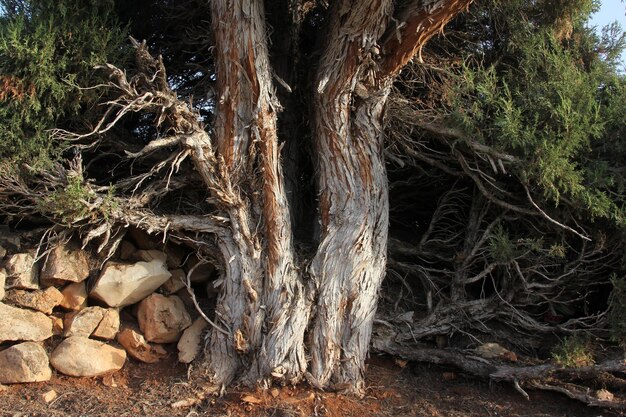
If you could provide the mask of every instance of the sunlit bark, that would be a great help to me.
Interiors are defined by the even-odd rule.
[[[217,76],[219,80],[217,118],[214,129],[217,145],[217,153],[224,194],[214,196],[224,207],[230,221],[230,235],[219,238],[225,267],[222,286],[216,310],[217,317],[230,331],[228,336],[214,328],[208,352],[210,369],[216,383],[225,384],[231,382],[242,367],[248,370],[248,380],[255,381],[268,377],[271,373],[297,381],[306,369],[303,346],[303,336],[308,317],[303,288],[296,271],[293,255],[291,225],[277,143],[276,112],[278,105],[274,97],[267,47],[263,5],[261,1],[240,0],[229,2],[212,2],[212,21],[216,42]]]
[[[212,24],[215,40],[217,95],[214,160],[196,163],[200,170],[213,171],[212,197],[229,220],[228,232],[217,237],[225,266],[215,318],[228,332],[213,328],[207,353],[209,373],[214,383],[226,384],[238,377],[244,383],[263,383],[274,379],[298,382],[305,376],[312,385],[362,392],[364,362],[367,355],[380,286],[385,274],[388,224],[388,186],[384,162],[382,128],[386,101],[396,73],[467,1],[452,0],[408,5],[402,10],[394,10],[393,0],[338,1],[328,8],[327,28],[321,33],[321,55],[314,74],[310,101],[316,154],[320,233],[319,245],[311,264],[308,282],[296,264],[289,204],[285,189],[277,130],[277,113],[281,107],[272,88],[274,75],[270,66],[263,3],[258,0],[211,2]],[[290,113],[303,110],[289,98],[282,117],[299,120]],[[284,15],[297,16],[297,7]],[[305,344],[305,329],[311,329]],[[390,38],[389,31],[396,33],[397,38]],[[307,91],[304,85],[293,86]]]

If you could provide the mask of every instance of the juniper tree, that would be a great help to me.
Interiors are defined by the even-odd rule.
[[[217,302],[205,315],[211,324],[203,367],[204,377],[217,388],[235,382],[256,384],[308,382],[317,387],[362,392],[364,367],[383,279],[389,265],[389,289],[400,282],[401,296],[387,291],[379,317],[398,343],[436,336],[449,336],[459,330],[472,335],[496,329],[513,343],[531,349],[534,335],[600,326],[599,315],[583,311],[561,324],[546,316],[583,305],[579,292],[613,271],[624,271],[618,252],[624,237],[612,231],[623,228],[623,78],[616,74],[612,58],[623,42],[618,31],[606,43],[583,28],[590,2],[560,2],[484,1],[470,7],[470,1],[191,1],[146,1],[116,4],[115,13],[133,36],[134,64],[115,62],[121,43],[100,43],[102,54],[56,73],[55,86],[67,88],[58,101],[72,109],[93,109],[95,118],[60,112],[38,129],[58,128],[41,137],[45,147],[61,144],[56,165],[26,179],[9,173],[0,177],[0,196],[8,214],[25,218],[43,214],[59,225],[54,231],[71,230],[110,258],[130,226],[185,245],[219,269]],[[88,86],[92,75],[104,76],[94,101],[61,79],[85,70],[79,84]],[[66,38],[52,49],[62,57]],[[26,79],[16,67],[6,72]],[[79,200],[79,207],[59,207]],[[436,36],[449,21],[445,36]],[[108,16],[98,7],[95,16]]]

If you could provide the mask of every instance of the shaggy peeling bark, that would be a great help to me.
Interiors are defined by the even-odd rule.
[[[137,63],[134,76],[109,64],[101,67],[109,77],[103,96],[110,100],[94,130],[83,135],[57,131],[73,147],[59,164],[42,173],[32,169],[26,177],[0,168],[0,205],[4,218],[40,221],[42,215],[54,226],[43,232],[42,245],[80,235],[83,245],[94,244],[104,261],[113,256],[130,225],[192,249],[198,259],[216,262],[221,277],[210,285],[219,288],[213,321],[201,312],[210,325],[204,362],[196,368],[206,382],[206,391],[175,406],[190,406],[233,383],[263,386],[307,381],[318,388],[363,394],[363,370],[372,334],[374,349],[408,359],[451,365],[480,377],[509,382],[525,396],[524,388],[551,389],[598,407],[625,408],[624,401],[608,401],[605,392],[588,392],[588,386],[623,390],[626,363],[619,359],[584,368],[563,369],[549,363],[533,366],[504,365],[449,349],[415,349],[420,340],[434,339],[439,347],[454,344],[459,333],[477,343],[498,338],[520,353],[538,347],[543,335],[574,335],[581,330],[602,334],[618,297],[607,300],[608,310],[596,311],[594,299],[609,287],[608,273],[624,269],[622,239],[598,233],[607,229],[573,221],[576,211],[544,210],[532,199],[539,190],[514,179],[524,158],[447,125],[447,118],[432,108],[448,102],[434,96],[446,93],[454,77],[436,66],[411,62],[428,40],[472,1],[468,0],[224,0],[178,5],[164,11],[183,13],[171,20],[186,21],[191,12],[202,16],[201,24],[186,29],[187,40],[155,40],[168,56],[153,58],[145,43],[135,43]],[[384,157],[402,167],[393,173],[394,222],[399,239],[388,240],[390,194]],[[379,293],[387,268],[391,277],[384,307],[376,314]],[[575,230],[550,215],[557,212],[581,229]],[[405,236],[406,224],[419,227],[418,236]],[[383,128],[396,152],[384,149]],[[168,79],[164,63],[170,60],[174,72]],[[313,229],[317,204],[319,235]],[[479,11],[479,25],[487,15]]]
[[[360,393],[363,387],[363,373],[378,296],[386,265],[388,218],[388,186],[384,163],[382,127],[386,101],[395,75],[428,38],[469,2],[445,1],[420,7],[418,15],[408,8],[397,15],[419,24],[403,40],[389,41],[389,54],[381,56],[378,44],[385,34],[393,12],[393,1],[338,2],[331,7],[326,41],[316,74],[312,101],[318,166],[319,211],[321,227],[321,241],[310,267],[311,281],[308,285],[296,265],[289,208],[283,178],[277,134],[277,112],[280,108],[273,90],[266,38],[263,6],[260,1],[211,2],[213,32],[215,37],[217,92],[217,117],[213,131],[216,139],[215,159],[207,158],[201,171],[215,170],[205,176],[215,202],[229,221],[229,233],[217,236],[224,263],[224,271],[215,319],[229,329],[228,334],[217,329],[212,330],[207,353],[207,362],[213,384],[229,384],[242,369],[248,370],[240,382],[261,383],[274,379],[296,383],[306,374],[308,381],[319,388],[330,387]],[[304,333],[310,325],[310,336],[305,344]],[[309,323],[313,303],[315,314],[313,322]],[[195,158],[197,167],[203,162]]]
[[[388,42],[388,53],[381,56],[378,44],[392,15],[392,1],[364,1],[356,5],[349,1],[339,1],[333,9],[327,44],[323,53],[315,81],[315,127],[319,175],[318,180],[322,239],[311,267],[311,272],[319,291],[316,308],[317,314],[312,332],[310,383],[320,387],[332,385],[356,392],[362,391],[364,362],[367,355],[380,287],[385,274],[389,219],[388,186],[384,162],[382,129],[385,105],[395,75],[429,38],[460,10],[460,6],[467,6],[469,1],[438,2],[424,6],[421,2],[409,5],[398,14],[411,30]]]
[[[368,76],[374,62],[362,62],[375,45],[390,14],[391,2],[367,2],[355,8],[349,0],[337,3],[330,26],[330,41],[325,50],[315,84],[317,96],[315,102],[316,141],[318,154],[319,176],[318,180],[322,239],[311,267],[311,273],[319,289],[315,322],[312,333],[311,360],[311,382],[318,387],[328,386],[329,381],[338,386],[348,386],[357,390],[362,388],[364,360],[367,354],[379,288],[385,273],[388,220],[388,195],[386,174],[382,157],[382,113],[388,89],[384,87],[377,95],[354,102],[352,96],[357,85]]]
[[[231,235],[220,238],[219,245],[223,256],[225,268],[216,314],[230,329],[229,337],[214,329],[212,333],[208,357],[214,383],[229,384],[243,365],[248,371],[247,382],[257,382],[268,377],[285,378],[295,383],[300,380],[306,368],[303,339],[309,313],[303,285],[297,273],[293,253],[291,224],[277,142],[276,111],[279,106],[274,97],[266,40],[263,4],[259,1],[212,2],[212,21],[217,50],[218,106],[214,130],[217,141],[217,155],[223,167],[222,182],[228,182],[231,205],[224,207],[231,222]],[[223,196],[215,195],[217,201],[224,201]],[[256,229],[261,224],[261,233]]]

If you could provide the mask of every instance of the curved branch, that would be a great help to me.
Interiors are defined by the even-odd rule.
[[[176,135],[154,140],[145,145],[141,150],[137,152],[133,152],[125,151],[126,156],[129,158],[137,158],[143,156],[160,149],[173,146],[179,144],[187,135]]]
[[[381,80],[393,77],[417,54],[421,53],[422,48],[426,42],[438,32],[443,30],[445,25],[463,10],[468,8],[473,0],[412,0],[397,15],[393,22],[384,34],[380,43],[382,47],[383,54],[381,66],[376,78]]]
[[[524,188],[529,201],[535,208],[545,219],[554,224],[560,227],[573,233],[578,236],[582,239],[587,241],[591,241],[591,238],[588,237],[575,230],[572,228],[557,221],[552,218],[539,207],[533,200],[528,189],[524,184]]]

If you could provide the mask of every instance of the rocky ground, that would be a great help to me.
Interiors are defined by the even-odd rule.
[[[210,264],[202,264],[195,256],[172,244],[165,245],[164,251],[153,249],[158,245],[141,233],[132,244],[129,239],[124,241],[112,260],[108,261],[91,256],[89,252],[80,250],[78,242],[65,242],[46,249],[24,240],[18,235],[7,232],[0,237],[0,355],[0,384],[43,382],[51,378],[52,370],[72,377],[95,377],[120,371],[129,356],[144,363],[157,363],[167,355],[164,344],[176,344],[180,363],[191,363],[199,351],[203,332],[207,325],[199,314],[190,288],[196,284],[205,304],[214,270]],[[143,243],[140,250],[136,242]]]
[[[373,358],[369,363],[367,376],[368,386],[366,397],[362,399],[331,393],[316,392],[305,386],[276,388],[266,392],[259,392],[234,388],[221,398],[212,398],[192,408],[174,409],[171,404],[187,398],[195,383],[187,379],[188,367],[176,361],[175,352],[170,351],[167,358],[157,364],[149,365],[132,360],[128,362],[122,370],[111,377],[71,378],[56,372],[48,382],[9,385],[0,388],[0,416],[7,416],[217,416],[288,417],[311,416],[347,416],[479,417],[615,417],[625,415],[588,407],[557,394],[530,390],[530,401],[525,400],[520,394],[508,385],[496,384],[489,385],[457,374],[454,370],[418,364],[406,364],[383,358]]]

